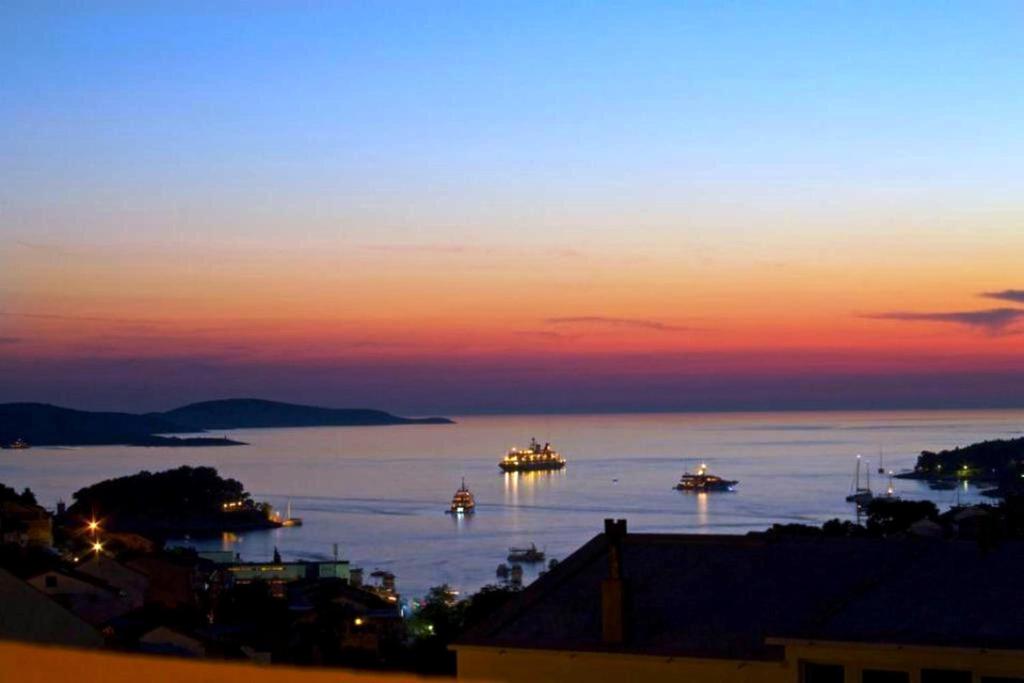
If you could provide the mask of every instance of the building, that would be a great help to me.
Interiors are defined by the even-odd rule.
[[[131,610],[139,608],[144,605],[150,581],[148,577],[143,573],[111,558],[95,555],[75,566],[76,572],[96,579],[117,590]]]
[[[37,505],[31,505],[13,501],[2,501],[0,505],[0,543],[7,543],[25,546],[51,547],[53,543],[53,536],[52,517],[45,509]]]
[[[350,578],[349,562],[345,560],[333,560],[331,561],[311,561],[252,563],[240,563],[222,566],[222,573],[225,585],[242,584],[262,581],[267,583],[276,597],[285,597],[287,584],[302,580],[339,579],[348,582]]]
[[[1020,683],[1024,676],[1024,593],[1018,585],[1024,573],[1024,542],[1009,540],[990,550],[971,541],[912,538],[895,539],[807,537],[764,534],[741,536],[627,534],[625,521],[606,520],[605,533],[597,536],[454,644],[460,680],[601,682],[633,680],[752,681],[796,683]]]
[[[52,645],[64,645],[79,648],[98,648],[104,644],[103,637],[94,627],[32,587],[0,568],[0,640],[24,641]]]
[[[75,571],[54,569],[42,573],[28,579],[26,583],[42,593],[49,596],[59,604],[90,624],[99,625],[130,612],[138,606],[135,600],[125,592],[95,577]]]

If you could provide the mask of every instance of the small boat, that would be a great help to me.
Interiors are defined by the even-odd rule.
[[[854,489],[851,494],[846,497],[846,501],[854,503],[862,507],[867,505],[875,498],[870,488],[870,467],[866,464],[865,468],[866,480],[866,484],[862,488],[860,475],[861,467],[861,455],[857,454],[854,484]]]
[[[286,515],[285,519],[282,522],[282,526],[289,527],[302,526],[303,523],[302,518],[292,517],[291,510],[291,501],[289,500],[287,504]]]
[[[12,442],[8,444],[5,448],[10,449],[14,449],[18,450],[23,449],[27,449],[31,448],[30,444],[21,438],[17,438]]]
[[[516,562],[533,563],[542,562],[545,558],[545,553],[537,548],[532,542],[529,548],[509,548],[509,553],[507,558],[509,562]]]
[[[446,513],[456,515],[470,514],[475,511],[475,501],[473,495],[466,486],[463,478],[461,485],[454,495],[449,508]]]
[[[506,472],[514,472],[552,470],[558,470],[565,467],[566,461],[549,443],[541,444],[532,438],[528,448],[522,449],[514,447],[510,449],[499,463],[499,468]]]
[[[736,480],[728,480],[708,473],[707,465],[702,463],[695,474],[685,471],[675,489],[687,492],[725,492],[734,491],[734,487],[740,482]]]

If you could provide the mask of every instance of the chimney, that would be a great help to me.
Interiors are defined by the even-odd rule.
[[[614,645],[622,645],[625,641],[625,627],[626,599],[622,563],[623,542],[626,534],[626,520],[605,519],[605,536],[608,543],[608,577],[602,581],[602,639],[605,644]]]

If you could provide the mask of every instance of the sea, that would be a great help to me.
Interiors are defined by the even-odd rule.
[[[879,466],[898,473],[912,468],[918,452],[1022,435],[1024,410],[457,416],[453,425],[428,425],[231,430],[225,436],[249,443],[238,447],[158,448],[113,446],[91,447],[46,447],[0,452],[0,483],[33,489],[42,505],[53,507],[82,487],[107,478],[186,465],[209,465],[243,483],[253,496],[303,519],[303,526],[174,541],[181,545],[236,551],[246,561],[269,561],[276,548],[284,559],[329,559],[338,554],[369,573],[379,568],[396,574],[397,590],[408,600],[423,596],[430,587],[446,583],[464,594],[496,581],[496,568],[505,561],[509,547],[534,544],[551,558],[562,559],[600,532],[605,518],[626,518],[629,531],[740,535],[779,523],[819,524],[833,518],[856,519],[856,507],[844,500],[852,486],[858,453],[876,491],[886,488],[889,477],[876,474]],[[506,475],[496,465],[509,447],[526,445],[532,436],[555,447],[569,460],[564,471]],[[922,482],[895,480],[896,492],[902,499],[931,499],[941,508],[985,500],[971,483],[952,491],[932,491]],[[740,481],[734,492],[690,495],[673,489],[682,473],[704,462],[713,474]],[[463,478],[478,502],[476,514],[460,517],[445,512]],[[524,582],[535,579],[543,565],[525,566]]]

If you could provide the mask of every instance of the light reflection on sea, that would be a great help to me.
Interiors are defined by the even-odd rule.
[[[856,452],[871,462],[874,489],[885,489],[875,470],[881,448],[886,469],[902,470],[911,467],[918,452],[1020,434],[1024,411],[910,411],[904,412],[606,415],[464,417],[449,426],[236,430],[227,435],[252,445],[235,448],[151,448],[117,447],[36,448],[26,451],[5,451],[0,461],[0,482],[17,487],[31,486],[45,506],[103,478],[184,465],[208,464],[243,482],[255,496],[283,510],[289,501],[304,526],[192,540],[203,547],[233,549],[249,560],[269,559],[276,546],[285,558],[329,558],[337,542],[343,556],[370,571],[378,567],[396,572],[400,592],[421,596],[429,586],[447,582],[466,592],[492,581],[510,546],[535,544],[560,560],[599,531],[604,517],[627,517],[631,531],[738,533],[764,528],[774,522],[818,523],[834,517],[852,518],[854,510],[844,499],[851,486]],[[553,443],[570,461],[565,470],[552,473],[502,474],[496,464],[509,446],[526,443],[531,436]],[[741,482],[735,494],[687,495],[672,489],[686,465],[693,467],[704,459],[712,472]],[[921,483],[898,481],[897,492],[904,497],[933,499],[941,505],[978,500],[977,489],[934,492]],[[458,518],[443,513],[463,475],[479,504],[475,515]]]

